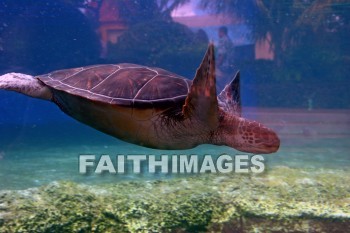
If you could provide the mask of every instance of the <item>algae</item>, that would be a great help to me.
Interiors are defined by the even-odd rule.
[[[285,167],[276,167],[263,174],[205,174],[184,178],[158,181],[122,182],[113,184],[95,185],[91,186],[64,181],[56,182],[41,187],[19,191],[0,191],[0,232],[342,232],[350,227],[350,171],[345,170],[305,169],[297,169]]]

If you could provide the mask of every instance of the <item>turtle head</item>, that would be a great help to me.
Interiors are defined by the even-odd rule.
[[[268,128],[257,122],[248,120],[239,117],[237,130],[234,136],[232,141],[233,147],[241,151],[252,153],[259,153],[263,154],[276,152],[279,148],[280,144],[280,140],[277,135],[273,130]]]
[[[231,116],[222,121],[219,131],[220,138],[218,144],[223,144],[234,148],[240,151],[251,153],[262,154],[272,153],[276,152],[279,148],[280,144],[280,140],[277,135],[273,130],[268,128],[257,122],[248,120],[240,117],[235,116]]]

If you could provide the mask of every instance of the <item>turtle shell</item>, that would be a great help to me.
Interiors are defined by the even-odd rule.
[[[153,68],[132,64],[110,64],[89,66],[85,67],[68,69],[56,71],[45,75],[38,76],[38,79],[51,88],[88,99],[105,103],[128,106],[133,105],[162,105],[169,102],[177,103],[185,100],[190,88],[192,81],[170,72],[159,68]]]

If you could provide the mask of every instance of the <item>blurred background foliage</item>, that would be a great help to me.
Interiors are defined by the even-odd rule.
[[[273,78],[277,81],[301,81],[305,82],[322,81],[332,81],[347,80],[349,72],[345,70],[350,60],[350,2],[346,0],[250,0],[243,1],[230,0],[201,0],[199,4],[215,13],[222,13],[230,16],[234,15],[238,17],[251,28],[253,37],[256,41],[267,39],[269,34],[270,49],[274,52],[275,59],[270,63],[257,61],[257,70],[264,68],[259,68],[260,64],[264,66],[269,65],[274,72]]]
[[[1,52],[0,56],[1,66],[2,70],[20,71],[24,71],[36,74],[50,71],[54,69],[61,69],[67,67],[79,66],[94,63],[99,55],[100,45],[98,37],[85,16],[77,9],[58,1],[45,1],[25,0],[21,1],[5,0],[0,0],[0,26]]]
[[[54,70],[98,63],[116,63],[127,62],[160,67],[191,78],[202,57],[208,42],[208,38],[203,30],[196,32],[172,20],[171,12],[190,0],[117,0],[119,14],[128,26],[116,43],[107,45],[106,53],[102,56],[102,49],[97,30],[99,26],[100,10],[103,0],[0,0],[0,69],[2,73],[12,71],[39,74]],[[347,90],[349,86],[350,48],[350,2],[346,0],[256,0],[197,0],[197,5],[202,9],[213,13],[237,18],[251,29],[254,41],[267,40],[274,55],[274,60],[243,60],[236,56],[235,65],[246,75],[243,84],[252,85],[246,88],[257,94],[255,104],[265,106],[304,107],[310,98],[318,98],[318,107],[350,107],[350,97]],[[277,87],[273,85],[284,85],[292,88]]]
[[[203,57],[209,41],[206,35],[202,30],[195,33],[190,30],[185,26],[171,21],[157,21],[142,22],[131,26],[128,31],[123,34],[119,39],[117,44],[109,44],[108,53],[107,57],[109,61],[115,61],[119,63],[127,62],[131,63],[142,64],[149,66],[161,67],[187,77],[192,78],[195,71]]]

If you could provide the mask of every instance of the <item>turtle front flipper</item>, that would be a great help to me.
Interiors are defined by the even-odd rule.
[[[183,107],[182,111],[185,118],[189,118],[197,120],[205,130],[215,130],[218,126],[218,103],[216,93],[215,61],[214,52],[214,45],[210,43],[203,60],[196,72],[196,74],[191,86]]]
[[[225,87],[222,91],[218,96],[219,106],[226,112],[228,112],[236,116],[241,116],[241,106],[240,85],[240,75],[239,70],[235,75],[232,81],[228,84]]]
[[[0,76],[0,89],[14,91],[33,97],[47,100],[51,100],[52,96],[52,93],[48,87],[36,78],[30,75],[23,74],[19,73],[7,73],[7,74]]]

